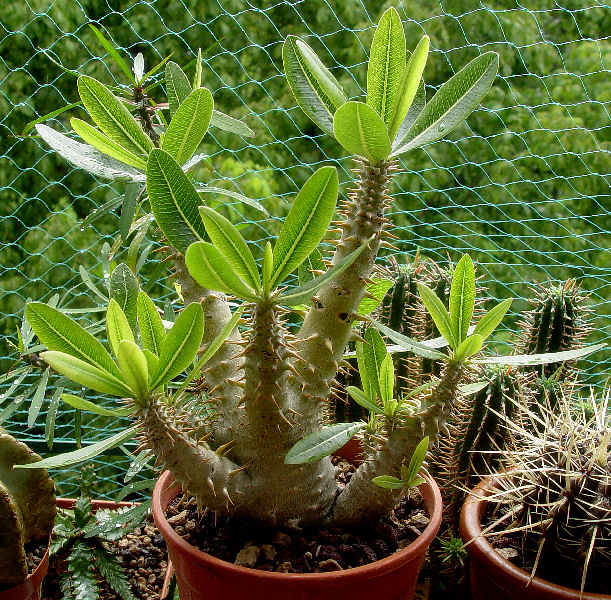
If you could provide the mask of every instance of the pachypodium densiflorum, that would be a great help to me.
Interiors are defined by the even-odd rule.
[[[480,55],[458,72],[426,103],[422,76],[430,43],[425,36],[408,56],[402,22],[394,8],[383,14],[374,36],[368,65],[366,102],[348,101],[338,81],[303,41],[291,36],[284,41],[283,56],[287,80],[300,106],[314,122],[356,158],[356,181],[346,200],[336,207],[339,185],[335,168],[326,165],[312,174],[296,197],[274,245],[268,243],[258,263],[235,224],[204,204],[207,190],[195,185],[189,174],[198,147],[215,115],[213,97],[201,86],[198,73],[192,85],[174,62],[165,67],[171,119],[166,129],[159,125],[159,140],[151,140],[123,104],[100,83],[85,77],[78,81],[83,103],[98,128],[79,126],[88,147],[45,128],[39,129],[41,136],[68,159],[87,168],[83,156],[94,162],[93,173],[144,183],[153,216],[173,251],[181,294],[188,305],[168,333],[151,300],[137,291],[136,328],[118,302],[110,303],[107,314],[108,336],[114,357],[102,345],[66,316],[39,303],[28,306],[28,320],[49,351],[41,356],[57,370],[90,388],[128,399],[128,409],[136,417],[142,443],[201,506],[274,525],[299,526],[328,522],[343,525],[390,512],[397,499],[396,490],[376,485],[372,480],[381,476],[400,480],[402,488],[417,481],[418,454],[409,461],[425,435],[434,444],[463,381],[467,365],[505,314],[509,300],[490,310],[469,333],[475,294],[473,264],[464,256],[454,272],[448,312],[432,291],[420,286],[420,295],[445,340],[433,346],[418,343],[379,324],[377,329],[400,345],[446,365],[441,376],[430,385],[395,398],[387,383],[393,361],[377,364],[367,380],[379,382],[363,391],[374,410],[369,424],[341,425],[334,438],[323,425],[331,392],[371,277],[377,254],[389,232],[390,185],[401,154],[437,140],[460,124],[477,106],[497,75],[498,57],[493,51]],[[361,465],[340,494],[329,454],[362,429],[370,459]],[[335,216],[340,233],[329,270],[291,289],[283,285],[313,255]],[[283,316],[291,307],[310,305],[297,331],[288,330]],[[226,295],[237,299],[249,327],[237,329],[239,314],[231,311]],[[190,382],[203,375],[204,398],[189,397]],[[173,381],[200,352],[200,357],[183,380]],[[370,331],[368,340],[380,347],[380,336]],[[434,349],[448,343],[450,354]],[[198,411],[198,400],[212,409]],[[227,127],[228,116],[215,121]]]

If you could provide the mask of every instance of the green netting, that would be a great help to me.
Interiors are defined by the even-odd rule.
[[[363,94],[366,53],[371,41],[373,24],[391,3],[402,13],[410,48],[425,33],[431,37],[431,53],[425,72],[428,96],[460,67],[483,51],[496,50],[501,56],[500,74],[482,107],[446,139],[406,155],[395,190],[394,218],[401,251],[413,256],[417,249],[438,261],[469,251],[479,261],[479,272],[494,297],[530,297],[527,282],[577,278],[588,292],[594,330],[592,342],[610,339],[611,255],[609,250],[611,142],[609,73],[611,69],[611,7],[597,0],[499,0],[485,3],[472,0],[395,2],[328,0],[117,1],[33,0],[5,4],[0,15],[0,259],[3,319],[0,358],[5,371],[14,361],[9,345],[27,298],[45,299],[80,283],[79,265],[98,276],[101,245],[117,231],[119,217],[114,213],[83,230],[79,224],[93,209],[123,191],[71,167],[44,147],[37,138],[19,136],[28,121],[78,99],[73,70],[110,83],[122,81],[119,73],[103,51],[87,24],[93,23],[130,56],[142,51],[149,66],[172,51],[179,64],[191,60],[198,47],[207,48],[203,82],[214,94],[216,107],[247,122],[258,135],[253,141],[214,131],[207,145],[211,167],[199,178],[222,182],[262,202],[274,217],[262,219],[260,214],[236,203],[237,218],[248,222],[248,237],[260,245],[276,232],[287,201],[317,166],[342,156],[339,146],[314,127],[296,106],[282,75],[281,44],[288,33],[305,37],[346,88],[349,98]],[[48,397],[34,427],[26,430],[27,417],[21,407],[7,420],[8,427],[44,451],[44,420]],[[114,425],[106,418],[83,417],[83,440],[100,440]],[[59,413],[54,451],[73,440],[73,412]],[[606,370],[601,353],[590,358],[586,365],[591,381],[600,381]],[[91,292],[81,283],[70,302],[73,307],[91,306]],[[103,459],[100,473],[107,482],[118,476],[116,458]],[[74,472],[62,473],[62,493],[73,492]],[[350,180],[350,160],[337,160],[343,182]],[[49,123],[57,129],[67,130],[68,113]],[[516,313],[527,306],[524,300],[513,305]]]

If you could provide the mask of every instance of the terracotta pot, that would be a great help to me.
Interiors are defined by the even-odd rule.
[[[611,595],[587,593],[581,595],[579,591],[554,584],[535,576],[531,581],[530,574],[500,556],[482,534],[481,522],[487,503],[484,499],[494,491],[494,480],[483,481],[475,487],[463,506],[460,518],[460,535],[464,543],[471,541],[466,547],[470,560],[471,589],[473,600],[558,600],[610,600]]]
[[[419,538],[405,548],[388,557],[371,564],[341,571],[312,574],[288,574],[264,572],[234,565],[200,551],[183,540],[168,523],[165,516],[165,509],[180,491],[180,486],[172,486],[173,476],[167,470],[159,479],[153,491],[153,515],[158,528],[166,540],[170,557],[174,565],[181,600],[233,600],[247,595],[249,600],[336,600],[345,596],[355,600],[409,600],[413,598],[418,574],[428,547],[434,538],[441,524],[442,508],[440,491],[434,481],[428,476],[420,488],[430,519],[429,524]]]
[[[131,502],[122,502],[116,503],[112,501],[102,500],[92,500],[92,509],[94,513],[99,509],[106,509],[115,510],[119,508],[134,506],[137,503]],[[68,510],[72,509],[76,500],[75,498],[57,498],[57,507],[61,509]]]
[[[0,600],[39,600],[41,596],[41,588],[42,582],[47,572],[49,563],[49,549],[48,547],[42,559],[32,574],[27,577],[25,581],[18,585],[10,588],[4,591],[0,592]]]

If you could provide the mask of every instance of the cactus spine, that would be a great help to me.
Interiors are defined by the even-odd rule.
[[[43,540],[49,537],[53,527],[56,511],[54,484],[45,469],[13,469],[14,464],[27,464],[39,461],[40,457],[32,451],[24,444],[16,440],[0,427],[0,589],[17,585],[24,581],[27,575],[26,553],[25,546],[32,541]]]

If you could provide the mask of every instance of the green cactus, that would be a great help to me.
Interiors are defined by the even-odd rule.
[[[0,589],[20,584],[27,576],[26,552],[25,547],[30,542],[48,539],[53,527],[56,511],[54,484],[45,469],[14,469],[13,465],[34,463],[42,459],[38,455],[0,428]]]
[[[591,392],[591,416],[574,407],[574,399],[563,395],[556,411],[546,410],[544,419],[534,412],[527,413],[526,422],[521,426],[514,420],[505,420],[511,434],[511,440],[502,456],[501,471],[497,478],[496,500],[503,504],[513,518],[495,529],[495,533],[513,530],[522,531],[525,548],[530,548],[536,557],[532,574],[539,574],[540,569],[550,568],[554,575],[564,577],[560,584],[584,590],[588,588],[588,574],[600,573],[604,578],[611,568],[611,433],[608,409],[610,393],[608,389],[599,402]],[[542,422],[545,435],[533,435],[530,421]]]

